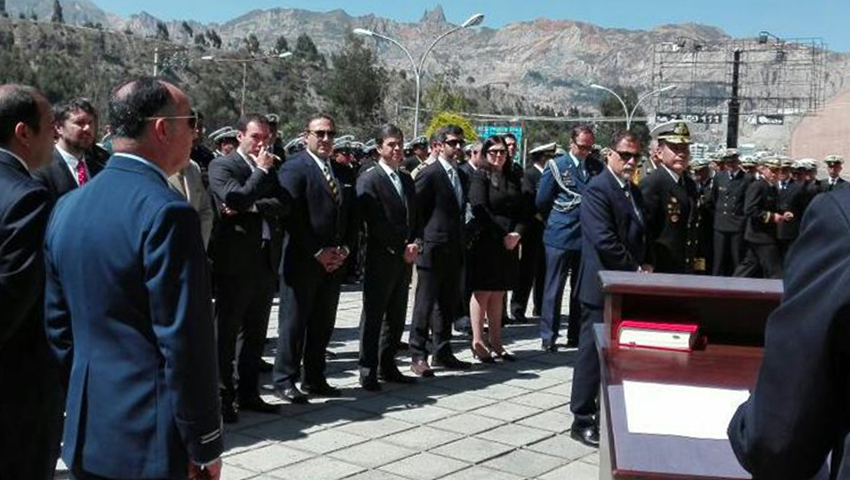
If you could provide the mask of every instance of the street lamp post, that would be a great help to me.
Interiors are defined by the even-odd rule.
[[[621,104],[624,110],[626,121],[626,129],[630,130],[631,123],[635,113],[640,104],[648,97],[668,91],[676,88],[676,85],[670,85],[650,92],[641,96],[633,107],[630,112],[625,102],[621,96],[611,89],[597,84],[591,84],[590,87],[596,89],[603,90],[614,96]]]
[[[201,57],[202,60],[223,63],[235,63],[242,64],[243,68],[241,92],[240,114],[245,114],[245,101],[247,77],[247,67],[249,63],[275,58],[282,59],[292,56],[292,52],[284,52],[279,54],[261,56],[244,58],[217,58],[211,55]]]
[[[389,42],[400,48],[407,56],[411,64],[415,78],[416,93],[415,100],[414,123],[414,130],[413,137],[418,136],[420,104],[421,90],[421,78],[426,58],[440,40],[460,30],[480,25],[484,19],[484,14],[475,14],[468,19],[462,24],[438,36],[430,45],[420,58],[418,65],[414,60],[409,50],[396,40],[388,36],[365,29],[357,28],[353,30],[354,34],[378,38]]]

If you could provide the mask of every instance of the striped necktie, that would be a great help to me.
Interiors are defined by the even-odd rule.
[[[338,202],[339,196],[338,188],[334,179],[332,175],[331,170],[325,161],[323,168],[323,172],[326,180],[331,190],[332,195],[334,202]]]

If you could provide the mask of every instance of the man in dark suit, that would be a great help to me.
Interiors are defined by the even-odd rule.
[[[301,374],[301,365],[303,357],[303,377],[301,389],[315,396],[335,397],[340,395],[339,389],[329,385],[325,376],[325,352],[333,332],[341,286],[346,271],[341,268],[349,254],[356,230],[351,222],[351,203],[344,197],[342,185],[334,176],[330,163],[336,131],[333,119],[325,114],[309,118],[305,130],[306,149],[287,159],[279,171],[278,177],[287,214],[286,227],[289,235],[284,252],[281,281],[278,347],[273,376],[276,396],[291,403],[307,403],[307,398],[295,385]]]
[[[237,123],[237,139],[240,145],[231,154],[216,158],[209,165],[210,194],[220,214],[212,239],[211,253],[216,291],[216,322],[218,329],[218,348],[222,414],[225,424],[238,421],[238,409],[274,413],[278,408],[263,401],[258,392],[259,369],[273,297],[275,292],[282,241],[282,207],[274,157],[269,151],[270,127],[266,117],[259,114],[245,114]],[[234,383],[234,361],[238,372],[238,390]]]
[[[714,218],[713,205],[710,199],[715,175],[711,166],[711,161],[704,159],[700,159],[691,162],[689,169],[696,186],[696,200],[694,206],[696,210],[696,219],[693,226],[695,232],[690,238],[697,243],[693,248],[694,252],[693,269],[694,274],[710,275],[713,264],[713,224]]]
[[[607,156],[607,166],[603,172],[592,180],[584,191],[581,212],[583,250],[577,295],[582,304],[581,333],[573,380],[570,406],[574,419],[571,430],[571,437],[589,446],[598,446],[599,440],[597,400],[600,382],[600,367],[595,345],[593,327],[603,321],[603,294],[598,274],[602,270],[639,271],[651,271],[651,266],[643,265],[645,248],[645,231],[640,190],[632,184],[631,180],[639,162],[640,146],[638,138],[630,132],[626,131],[613,136]],[[658,171],[652,176],[664,174]]]
[[[728,149],[723,154],[721,159],[724,170],[719,172],[715,176],[711,192],[711,204],[714,210],[714,233],[713,238],[714,252],[714,259],[712,267],[712,274],[718,276],[731,276],[737,267],[743,259],[744,251],[744,201],[749,179],[740,167],[740,160],[736,149]]]
[[[791,171],[797,163],[789,158],[783,158],[776,185],[777,191],[777,211],[782,212],[791,212],[791,219],[777,224],[777,240],[783,265],[788,252],[799,234],[800,222],[808,202],[807,193],[801,183],[792,178]]]
[[[36,172],[36,177],[49,189],[55,200],[72,190],[84,185],[101,171],[103,167],[101,163],[93,159],[90,153],[95,145],[95,137],[98,126],[98,114],[87,98],[77,98],[55,109],[54,114],[55,130],[58,137],[50,164]]]
[[[691,273],[694,268],[694,246],[696,234],[695,226],[697,222],[696,195],[697,191],[694,181],[686,174],[691,156],[689,148],[691,141],[689,129],[684,121],[672,121],[655,127],[650,134],[658,141],[658,154],[661,161],[658,171],[642,181],[640,186],[645,208],[645,222],[647,233],[647,261],[655,267],[655,271],[661,273]]]
[[[45,338],[43,323],[44,263],[42,246],[51,206],[50,192],[29,173],[49,163],[53,143],[52,112],[43,94],[32,88],[18,85],[0,85],[0,302],[3,312],[0,322],[0,384],[3,390],[0,403],[0,478],[47,480],[53,478],[59,444],[62,412],[57,372]]]
[[[850,187],[850,183],[839,176],[843,168],[844,158],[838,155],[829,155],[823,160],[827,168],[828,178],[822,181],[821,182],[821,192],[827,192]]]
[[[545,273],[545,260],[543,248],[543,234],[545,223],[542,216],[538,212],[529,222],[521,240],[520,270],[517,288],[512,292],[510,306],[511,315],[515,321],[523,323],[527,321],[525,315],[529,298],[533,292],[533,310],[534,316],[539,316],[542,308],[543,293]],[[532,164],[525,169],[522,180],[522,190],[523,196],[528,204],[529,211],[536,211],[536,199],[538,188],[546,163],[554,157],[557,146],[554,142],[533,148],[529,153]]]
[[[847,406],[850,402],[848,375],[848,347],[850,340],[847,319],[850,291],[846,287],[850,270],[850,190],[844,189],[814,198],[806,213],[797,242],[786,262],[782,303],[769,317],[766,328],[764,354],[757,380],[749,399],[738,408],[729,425],[728,434],[732,449],[741,464],[756,479],[811,479],[832,455],[831,478],[850,479],[846,439],[850,429],[847,419]]]
[[[580,215],[581,195],[591,177],[603,169],[600,162],[588,160],[594,146],[594,135],[591,127],[581,126],[572,130],[569,153],[548,162],[542,174],[536,199],[537,211],[547,220],[543,236],[545,263],[545,283],[540,327],[541,347],[545,352],[555,352],[557,347],[555,342],[560,328],[562,299],[568,275],[571,289],[567,338],[567,346],[577,346],[580,326],[580,305],[575,294],[581,255],[582,243]]]
[[[109,107],[114,153],[103,172],[86,187],[67,194],[55,208],[48,226],[45,250],[47,270],[46,319],[48,337],[60,366],[67,395],[63,458],[75,479],[128,478],[219,478],[222,441],[215,338],[208,271],[197,213],[183,197],[168,186],[167,177],[184,167],[189,159],[194,121],[188,98],[175,86],[155,79],[141,78],[119,87],[112,95]]]
[[[457,166],[457,158],[464,145],[463,130],[454,124],[438,129],[432,144],[433,153],[437,154],[437,160],[422,169],[415,178],[418,220],[416,237],[423,240],[423,249],[417,260],[417,286],[409,341],[412,360],[411,370],[418,376],[427,377],[434,376],[428,361],[429,354],[433,355],[433,364],[451,369],[469,369],[471,364],[458,360],[451,351],[451,322],[456,318],[463,260],[463,224],[465,215],[466,193],[463,186],[464,182]]]
[[[378,377],[388,382],[409,383],[414,379],[400,374],[394,359],[404,329],[413,264],[418,256],[421,245],[414,237],[416,226],[415,184],[408,174],[399,168],[402,160],[403,134],[396,125],[388,124],[382,127],[376,143],[381,158],[377,165],[361,175],[357,183],[357,203],[359,216],[365,224],[368,236],[363,289],[363,308],[360,327],[360,383],[365,390],[374,391],[381,390]]]
[[[779,158],[772,157],[762,160],[761,178],[752,182],[748,187],[746,194],[744,211],[746,218],[745,240],[748,244],[750,249],[748,255],[752,259],[743,263],[752,263],[763,272],[764,278],[782,278],[782,262],[777,237],[777,224],[794,220],[794,213],[780,210],[777,201],[777,192],[776,185],[778,173],[781,165]],[[740,267],[736,275],[745,276],[740,273],[744,267]]]

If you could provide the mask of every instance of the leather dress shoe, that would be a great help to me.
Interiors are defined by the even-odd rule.
[[[472,367],[471,363],[459,360],[453,355],[447,355],[443,357],[434,357],[432,364],[435,366],[439,366],[451,370],[467,370]]]
[[[275,414],[279,413],[279,406],[265,402],[260,396],[256,396],[254,397],[248,397],[240,398],[238,402],[239,410],[242,411],[251,411],[261,413]]]
[[[308,404],[308,397],[297,388],[293,386],[292,387],[280,388],[275,388],[273,392],[276,397],[286,402],[293,404]]]
[[[580,427],[572,426],[570,433],[570,437],[587,446],[595,448],[599,448],[599,430],[597,425],[591,425],[589,426]]]
[[[222,422],[226,424],[233,424],[238,422],[239,417],[238,412],[235,407],[231,402],[224,402],[221,404]]]
[[[361,375],[359,379],[359,383],[364,390],[372,392],[377,392],[382,390],[381,386],[378,381],[377,377],[374,375]]]
[[[258,367],[258,371],[262,373],[267,373],[272,372],[273,368],[273,364],[269,363],[264,360],[260,360]]]
[[[541,350],[548,353],[556,353],[558,349],[557,344],[556,346],[555,342],[550,341],[546,341],[544,340],[541,344]]]
[[[393,369],[380,372],[379,378],[385,382],[389,383],[408,384],[416,383],[415,378],[403,375],[397,368],[393,368]]]
[[[302,389],[308,394],[313,396],[322,397],[335,398],[341,396],[341,391],[325,382],[317,385],[306,385],[302,382]]]
[[[400,341],[397,350],[400,351],[405,351],[409,350],[409,344],[408,342]]]
[[[410,367],[411,371],[417,376],[426,378],[433,377],[434,373],[426,360],[421,359],[419,360],[414,360]]]

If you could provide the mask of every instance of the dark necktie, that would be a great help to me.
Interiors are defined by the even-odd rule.
[[[332,195],[334,202],[338,202],[339,195],[338,188],[335,181],[333,177],[330,169],[326,162],[323,162],[323,171],[325,178],[331,190]]]

